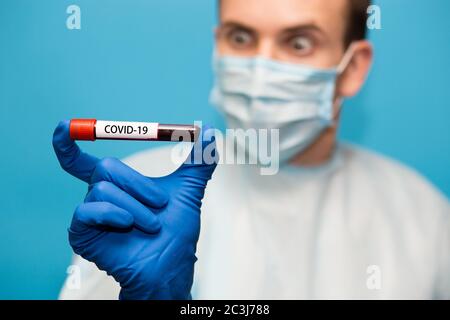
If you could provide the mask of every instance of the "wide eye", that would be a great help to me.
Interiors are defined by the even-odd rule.
[[[305,36],[295,36],[289,39],[288,40],[287,45],[290,51],[297,55],[303,56],[307,55],[311,53],[313,49],[313,41],[309,38]]]
[[[245,30],[240,29],[236,29],[230,31],[227,36],[228,41],[231,45],[232,46],[239,49],[242,48],[247,48],[252,45],[254,41],[253,36],[251,33]]]

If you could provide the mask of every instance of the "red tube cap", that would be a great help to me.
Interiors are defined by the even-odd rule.
[[[70,122],[70,138],[73,140],[82,140],[93,141],[96,139],[95,134],[95,129],[96,119],[72,119]]]

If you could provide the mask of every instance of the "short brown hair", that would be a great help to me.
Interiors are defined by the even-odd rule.
[[[371,4],[371,0],[349,0],[349,13],[347,17],[348,21],[347,29],[344,41],[346,46],[350,45],[352,41],[362,40],[366,38],[367,32],[367,22],[368,14],[367,9]]]

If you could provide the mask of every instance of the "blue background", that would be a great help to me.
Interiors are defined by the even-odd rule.
[[[215,0],[71,0],[44,0],[40,1],[1,0],[0,5],[0,171],[0,298],[56,299],[71,257],[66,231],[74,208],[82,199],[87,186],[62,172],[56,160],[51,145],[52,132],[59,120],[75,117],[91,117],[107,119],[153,121],[181,123],[202,120],[220,126],[219,118],[207,101],[212,78],[210,66],[215,15]],[[450,97],[449,80],[450,62],[449,21],[450,4],[448,0],[417,1],[397,0],[381,0],[382,16],[382,30],[370,34],[376,49],[375,64],[367,85],[360,95],[346,104],[341,134],[344,139],[369,147],[398,159],[417,169],[450,196]],[[83,143],[83,148],[99,156],[112,155],[120,158],[153,145],[135,142]],[[74,3],[81,7],[82,30],[66,29],[66,7]]]

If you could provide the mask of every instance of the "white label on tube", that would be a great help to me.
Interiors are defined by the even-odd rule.
[[[98,120],[95,126],[97,139],[119,139],[142,140],[150,140],[157,139],[158,135],[158,123],[132,122],[108,121],[102,121]]]

